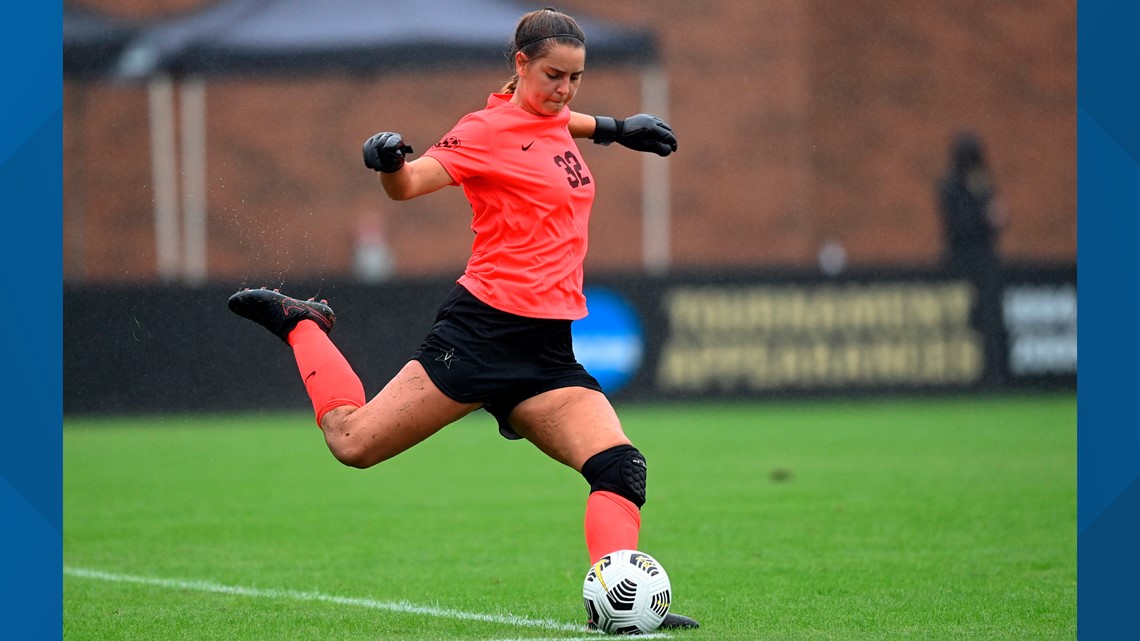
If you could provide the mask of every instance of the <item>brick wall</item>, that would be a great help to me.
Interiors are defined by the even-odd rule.
[[[565,11],[656,29],[671,93],[668,117],[680,137],[680,151],[670,159],[674,265],[681,267],[814,264],[819,246],[833,240],[844,245],[853,264],[927,265],[937,260],[941,246],[932,186],[945,166],[950,138],[964,126],[981,134],[1012,217],[1001,248],[1012,259],[1074,261],[1076,252],[1075,1],[1028,2],[771,1],[604,3],[568,0],[557,5]],[[415,276],[459,272],[470,248],[469,209],[458,188],[401,204],[386,201],[373,173],[360,163],[360,145],[372,132],[399,129],[418,151],[427,148],[465,112],[479,108],[509,73],[503,69],[385,76],[210,81],[207,85],[209,256],[210,277],[257,284],[317,277],[341,277],[351,270],[353,238],[361,217],[382,216],[400,274]],[[146,91],[142,86],[68,82],[64,86],[64,269],[68,280],[147,280],[155,278],[153,203]],[[602,271],[639,268],[641,160],[628,149],[583,144],[581,149],[599,182],[587,269]],[[589,69],[574,107],[584,112],[629,115],[640,110],[636,69]],[[202,0],[87,0],[86,4],[125,16],[147,17],[195,8]]]

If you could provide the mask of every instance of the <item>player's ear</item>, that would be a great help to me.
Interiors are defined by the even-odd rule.
[[[529,61],[521,51],[515,53],[515,57],[514,59],[516,70],[516,74],[520,77],[524,75],[524,71]]]

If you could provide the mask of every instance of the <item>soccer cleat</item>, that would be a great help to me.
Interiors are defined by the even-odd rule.
[[[335,324],[335,315],[325,300],[318,302],[313,299],[301,300],[284,295],[277,290],[246,288],[229,297],[228,305],[229,309],[240,316],[256,322],[268,329],[283,341],[287,341],[287,336],[300,321],[308,319],[314,321],[327,335]]]
[[[663,621],[658,629],[679,629],[688,628],[692,629],[699,628],[699,623],[693,619],[682,615],[671,613],[667,613]]]

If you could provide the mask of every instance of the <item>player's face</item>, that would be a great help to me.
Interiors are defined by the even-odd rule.
[[[513,101],[529,112],[538,115],[552,116],[557,114],[572,101],[579,87],[584,69],[585,59],[585,48],[555,43],[543,57],[527,60],[521,53],[516,55],[516,64],[519,75],[519,80]]]

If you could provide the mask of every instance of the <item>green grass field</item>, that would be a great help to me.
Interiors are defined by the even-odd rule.
[[[481,411],[396,459],[366,471],[343,468],[330,456],[309,414],[71,419],[64,424],[64,639],[74,640],[409,640],[597,639],[586,631],[579,589],[588,564],[581,530],[586,484],[577,474],[550,461],[527,443],[503,441],[489,416]],[[674,582],[674,611],[700,619],[702,629],[659,636],[694,640],[815,639],[1076,639],[1076,395],[1022,397],[618,406],[627,431],[649,460],[649,491],[639,547],[660,559]]]

